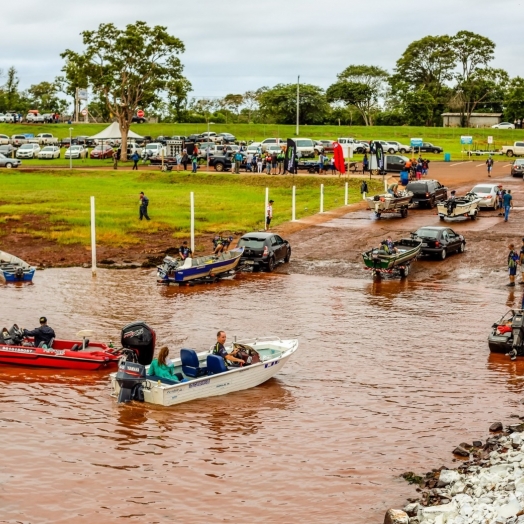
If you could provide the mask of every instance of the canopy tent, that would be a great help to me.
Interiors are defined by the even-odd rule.
[[[112,124],[105,129],[99,133],[95,135],[90,137],[90,139],[106,140],[115,139],[121,139],[121,132],[119,126],[117,122],[113,122]],[[137,139],[142,139],[143,137],[137,134],[130,130],[128,132],[128,138]]]

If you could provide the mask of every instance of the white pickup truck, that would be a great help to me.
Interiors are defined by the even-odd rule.
[[[58,145],[59,140],[51,134],[49,133],[41,133],[32,138],[28,139],[28,143],[36,143],[40,145]]]
[[[524,155],[524,142],[522,141],[518,141],[513,144],[513,146],[502,146],[501,150],[501,154],[504,154],[509,157],[517,156],[521,156]]]

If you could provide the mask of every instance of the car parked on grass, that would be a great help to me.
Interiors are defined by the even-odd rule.
[[[111,158],[113,154],[113,150],[114,151],[112,147],[107,145],[98,145],[91,151],[90,156],[91,159],[100,159]]]
[[[145,117],[140,117],[136,115],[135,114],[132,118],[131,122],[133,123],[137,123],[139,124],[147,122]]]
[[[232,143],[236,142],[236,137],[230,133],[220,133],[217,135],[222,141],[223,142]]]
[[[238,242],[238,247],[244,247],[244,251],[239,264],[251,265],[255,269],[262,269],[272,272],[278,263],[288,263],[291,256],[291,247],[288,241],[283,239],[277,234],[270,232],[254,232],[243,235]]]
[[[411,191],[413,194],[412,203],[417,203],[421,206],[425,206],[433,209],[438,201],[442,201],[447,199],[447,194],[448,188],[439,183],[437,180],[425,179],[423,180],[413,181],[408,183],[406,187],[406,191]]]
[[[19,147],[24,144],[28,143],[28,140],[26,136],[22,134],[16,134],[11,136],[11,144],[15,147]]]
[[[401,144],[400,142],[396,141],[387,141],[387,143],[392,145],[397,148],[397,151],[402,154],[405,154],[410,152],[411,150],[411,146],[409,145]]]
[[[490,208],[497,209],[498,205],[497,193],[498,189],[498,184],[486,184],[482,183],[484,184],[479,184],[473,187],[470,192],[475,193],[481,200],[478,206],[480,208]]]
[[[87,152],[86,148],[82,145],[73,145],[65,151],[64,158],[67,159],[71,159],[69,158],[76,159],[85,158],[87,153]]]
[[[8,135],[0,134],[0,145],[6,145],[10,144],[10,139]]]
[[[523,177],[524,171],[524,159],[516,159],[513,163],[511,169],[511,174],[514,178],[518,176]]]
[[[437,256],[443,260],[451,253],[456,252],[462,253],[465,249],[466,242],[465,238],[448,227],[438,226],[427,226],[419,228],[413,236],[422,240],[421,255]]]
[[[20,160],[16,159],[9,158],[4,155],[0,153],[0,167],[4,167],[8,169],[15,167],[13,168],[15,168],[20,166],[22,162]]]
[[[428,142],[423,142],[421,147],[419,148],[418,146],[413,149],[417,152],[423,152],[439,154],[443,152],[443,149],[440,147]]]
[[[33,158],[37,157],[37,156],[40,151],[40,146],[37,144],[31,143],[29,144],[24,144],[19,147],[16,153],[16,158]]]
[[[37,113],[29,112],[31,113],[28,113],[25,119],[27,123],[44,123],[45,121],[44,116]]]
[[[494,129],[515,129],[515,125],[509,122],[500,122],[502,123],[497,124],[490,126]]]
[[[318,140],[320,141],[315,141],[322,146],[324,154],[325,153],[333,153],[335,141],[331,140]]]
[[[384,152],[387,153],[391,154],[398,153],[399,151],[397,146],[389,142],[381,140],[377,140],[379,141],[374,141],[380,143],[382,147]]]
[[[0,145],[0,153],[8,157],[12,157],[15,150],[15,148],[10,144]]]
[[[41,159],[53,159],[60,158],[60,148],[56,146],[45,146],[38,154],[38,158]]]

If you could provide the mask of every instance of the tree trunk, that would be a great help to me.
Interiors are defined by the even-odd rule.
[[[121,133],[121,153],[120,160],[124,162],[127,161],[127,152],[128,134],[130,127],[130,119],[123,117],[125,118],[119,118],[119,126]]]

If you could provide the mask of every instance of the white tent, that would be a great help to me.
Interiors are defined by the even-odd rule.
[[[99,133],[89,138],[93,139],[104,140],[117,139],[121,139],[121,132],[119,126],[117,122],[113,122],[111,125]],[[137,134],[130,130],[128,132],[128,138],[137,139],[142,139],[143,137]]]

